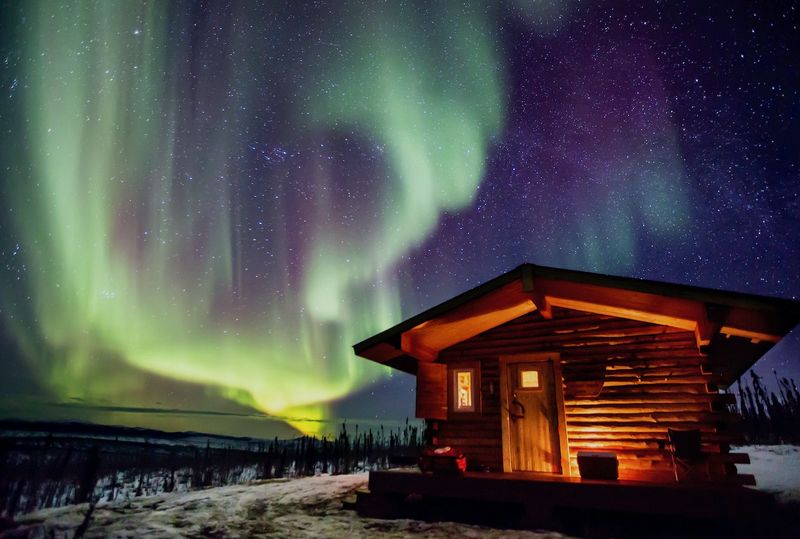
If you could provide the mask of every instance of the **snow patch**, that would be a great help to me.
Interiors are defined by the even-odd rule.
[[[419,534],[434,538],[457,537],[490,538],[496,539],[514,537],[537,539],[566,537],[556,532],[540,531],[500,530],[450,522],[429,523],[406,519],[382,520],[359,517],[354,511],[342,509],[342,501],[367,485],[368,473],[348,475],[324,475],[295,479],[277,479],[239,485],[131,499],[123,501],[97,503],[86,537],[194,537],[198,536],[267,537],[360,537],[393,538]],[[83,504],[28,513],[19,519],[20,528],[15,531],[33,538],[57,536],[70,536],[83,520],[88,506]]]
[[[739,473],[754,475],[756,480],[756,488],[775,494],[778,500],[783,503],[792,502],[800,502],[800,446],[784,445],[767,446],[763,445],[739,446],[734,451],[747,453],[750,457],[751,465],[736,465]]]

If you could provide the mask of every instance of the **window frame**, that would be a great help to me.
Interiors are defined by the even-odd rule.
[[[468,419],[477,416],[481,414],[481,375],[480,362],[476,361],[469,362],[459,362],[448,365],[448,419]],[[472,406],[466,409],[457,407],[458,401],[458,372],[470,372],[472,385],[471,394]]]
[[[528,393],[543,391],[542,380],[542,369],[539,365],[538,367],[523,369],[518,367],[517,374],[518,377],[516,390],[522,392]],[[536,372],[537,374],[536,387],[523,387],[523,372],[527,370],[528,371]]]

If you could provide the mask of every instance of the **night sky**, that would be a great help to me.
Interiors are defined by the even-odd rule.
[[[789,2],[634,2],[523,1],[449,2],[74,2],[0,1],[0,417],[65,419],[255,436],[330,432],[347,422],[391,425],[413,414],[413,378],[355,357],[350,345],[524,262],[789,298],[800,299],[800,9]],[[758,363],[760,373],[800,377],[800,329]]]

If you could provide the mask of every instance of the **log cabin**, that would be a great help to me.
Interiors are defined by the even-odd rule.
[[[682,431],[699,432],[704,472],[690,480],[718,484],[754,484],[754,477],[737,473],[736,463],[749,463],[747,454],[731,452],[731,445],[744,441],[736,428],[735,397],[724,391],[800,321],[800,302],[752,295],[524,264],[513,270],[354,345],[356,355],[416,376],[416,416],[426,420],[432,446],[448,446],[465,455],[469,471],[499,474],[533,473],[530,477],[580,478],[579,456],[614,456],[619,480],[662,484],[680,482],[671,434]],[[380,489],[381,474],[374,474],[369,489]]]

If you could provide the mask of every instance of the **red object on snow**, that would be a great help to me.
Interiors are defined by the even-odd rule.
[[[467,464],[465,456],[461,453],[450,447],[443,447],[439,448],[425,448],[419,458],[419,467],[422,472],[430,473],[462,475],[466,470]]]

